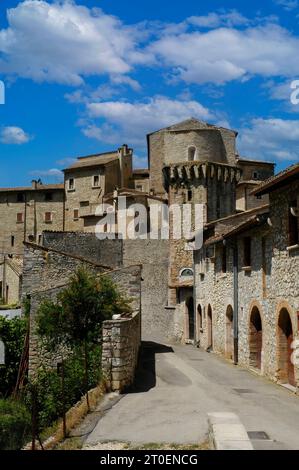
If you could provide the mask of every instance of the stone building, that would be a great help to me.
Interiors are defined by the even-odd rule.
[[[253,188],[256,184],[273,175],[274,167],[273,163],[243,159],[236,152],[236,142],[237,132],[209,125],[195,119],[191,119],[149,135],[150,187],[154,192],[160,192],[162,182],[167,193],[169,206],[177,205],[181,207],[190,205],[194,225],[195,221],[194,205],[202,205],[202,218],[204,224],[243,211],[248,207],[258,207],[269,201],[266,195],[258,200],[250,194],[247,187]],[[168,302],[167,309],[173,312],[173,330],[170,335],[176,339],[185,341],[190,339],[186,333],[185,315],[186,303],[189,311],[193,312],[194,308],[193,299],[194,280],[193,275],[193,249],[187,246],[188,234],[175,240],[174,232],[177,228],[177,224],[181,223],[183,228],[183,216],[180,222],[170,217],[170,249],[169,253]],[[194,330],[193,317],[192,313],[190,317],[190,330]],[[162,176],[157,176],[162,168]],[[197,228],[191,225],[191,231]]]
[[[212,350],[221,355],[289,387],[298,387],[299,379],[298,360],[296,365],[296,352],[298,347],[299,291],[299,225],[298,221],[299,187],[299,165],[297,164],[269,179],[253,190],[253,195],[260,197],[269,194],[269,204],[208,223],[205,228],[204,244],[202,248],[194,252],[194,303],[195,329],[189,318],[187,303],[185,311],[186,318],[185,325],[187,337],[205,349]]]
[[[65,229],[68,231],[83,231],[84,227],[84,221],[83,217],[92,219],[95,216],[97,208],[102,204],[104,195],[113,192],[115,188],[133,187],[132,162],[132,157],[133,151],[124,144],[119,150],[103,154],[80,157],[70,166],[64,170],[65,182]]]
[[[50,185],[44,185],[37,181],[32,181],[32,187],[0,188],[0,261],[1,265],[0,274],[0,296],[5,303],[15,303],[19,301],[20,280],[22,268],[23,242],[28,241],[39,243],[42,237],[42,232],[50,228],[54,230],[63,230],[65,213],[64,208],[64,184]]]

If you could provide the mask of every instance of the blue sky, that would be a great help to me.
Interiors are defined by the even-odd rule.
[[[117,148],[125,142],[134,148],[136,167],[146,166],[146,133],[192,116],[239,131],[238,148],[240,154],[247,157],[275,161],[279,170],[299,160],[299,105],[290,103],[291,83],[299,78],[299,0],[266,0],[259,2],[185,0],[181,1],[159,0],[127,1],[89,0],[84,1],[0,0],[0,79],[6,84],[6,105],[0,105],[0,153],[1,163],[0,186],[28,184],[33,177],[41,177],[44,182],[58,182],[61,178],[61,170],[75,157]]]

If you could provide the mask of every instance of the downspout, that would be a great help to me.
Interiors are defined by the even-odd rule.
[[[234,300],[233,298],[234,304],[233,324],[234,342],[234,364],[237,365],[238,363],[238,342],[239,338],[238,317],[239,308],[238,287],[238,242],[235,238],[233,248],[233,282]]]

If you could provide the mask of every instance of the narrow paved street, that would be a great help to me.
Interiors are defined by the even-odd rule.
[[[143,348],[142,364],[134,390],[118,399],[106,411],[86,440],[85,446],[114,441],[129,442],[138,444],[155,443],[166,443],[189,444],[203,442],[207,439],[208,429],[207,414],[213,412],[232,412],[237,414],[248,432],[258,432],[267,433],[258,436],[250,434],[255,449],[299,449],[299,398],[284,388],[269,382],[265,379],[231,364],[213,354],[202,351],[191,346],[160,344],[156,342],[144,342]]]

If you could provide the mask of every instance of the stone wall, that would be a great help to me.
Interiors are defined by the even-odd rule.
[[[144,338],[151,336],[168,336],[170,330],[172,325],[172,318],[169,311],[165,310],[167,303],[167,284],[168,270],[169,240],[123,240],[123,261],[125,266],[137,263],[142,264],[141,300],[142,320],[142,334]]]
[[[104,322],[103,335],[103,340],[105,344],[103,348],[103,362],[102,366],[105,371],[107,379],[112,382],[110,378],[109,371],[118,372],[120,368],[123,372],[122,384],[128,385],[135,369],[140,345],[141,311],[141,265],[136,265],[115,270],[105,274],[115,283],[120,292],[121,292],[132,300],[131,304],[133,313],[132,318],[129,318]],[[54,368],[59,360],[59,355],[50,355],[44,351],[35,333],[35,320],[38,309],[41,302],[46,299],[55,301],[59,292],[66,287],[67,284],[56,286],[51,288],[28,292],[30,295],[30,332],[29,359],[29,374],[34,374],[38,367],[45,363]],[[108,347],[108,338],[111,338],[110,347]],[[106,329],[110,331],[109,335],[105,333]],[[116,381],[113,388],[117,389]],[[110,322],[114,326],[110,328]],[[114,347],[117,352],[114,354]],[[113,380],[117,380],[115,375]]]
[[[59,251],[80,256],[94,263],[97,263],[115,268],[122,265],[122,240],[118,239],[112,240],[99,240],[94,233],[72,232],[55,232],[47,231],[43,233],[43,246],[47,248],[52,248]]]
[[[134,381],[136,368],[138,363],[139,352],[141,343],[141,317],[140,313],[135,313],[132,318],[104,321],[103,331],[102,371],[107,382],[108,389],[115,391],[123,391],[127,388],[132,385]]]
[[[105,267],[89,261],[81,257],[64,253],[34,245],[26,242],[24,250],[24,260],[22,286],[22,296],[23,296],[34,291],[47,289],[68,283],[70,275],[74,273],[79,267],[83,266],[95,273],[99,273],[107,271]]]
[[[289,381],[286,372],[280,358],[286,352],[281,349],[279,320],[282,310],[289,315],[293,340],[298,340],[299,286],[299,246],[289,247],[288,225],[289,221],[289,205],[291,201],[298,200],[299,183],[295,182],[270,194],[270,217],[271,225],[265,222],[259,226],[243,232],[237,235],[238,259],[238,298],[239,362],[242,366],[253,369],[275,381]],[[222,273],[222,253],[223,247],[221,243],[214,245],[215,256],[209,257],[202,252],[195,253],[195,286],[196,338],[204,349],[210,346],[208,312],[209,305],[212,313],[212,324],[213,350],[231,359],[232,333],[227,314],[230,307],[234,309],[233,248],[233,240],[227,240],[225,248],[227,253],[227,271]],[[261,357],[257,361],[257,331],[253,328],[256,311],[261,321]],[[251,266],[244,266],[244,237],[251,237]],[[295,365],[295,383],[299,384],[299,369]],[[222,232],[224,222],[219,222],[219,226],[216,232]],[[199,328],[199,310],[202,315],[202,327]]]

